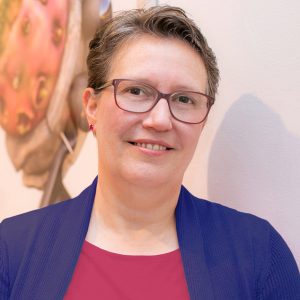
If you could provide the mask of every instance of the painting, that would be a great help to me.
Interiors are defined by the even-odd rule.
[[[87,83],[87,73],[85,61],[87,54],[89,41],[92,37],[97,27],[110,18],[112,14],[112,6],[110,1],[104,0],[0,0],[0,125],[5,134],[7,152],[15,170],[22,173],[23,182],[25,186],[41,190],[40,206],[42,207],[71,197],[63,183],[63,178],[66,172],[75,161],[83,144],[88,130],[81,104],[81,95]]]

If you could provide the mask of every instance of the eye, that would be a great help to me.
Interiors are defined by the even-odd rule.
[[[128,86],[123,88],[121,92],[124,96],[129,96],[144,97],[148,97],[152,96],[153,93],[150,88],[148,88],[145,86],[133,85],[135,86]]]
[[[179,105],[194,105],[196,101],[195,100],[192,96],[185,94],[176,94],[178,95],[174,95],[173,100],[172,98],[173,102],[174,102]]]
[[[144,93],[142,89],[138,87],[132,87],[128,88],[127,92],[134,95],[138,95],[137,96],[142,94]]]
[[[184,104],[192,104],[193,102],[191,98],[185,95],[180,95],[177,97],[177,101]]]

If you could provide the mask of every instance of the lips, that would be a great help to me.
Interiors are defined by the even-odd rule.
[[[157,144],[141,143],[134,143],[134,145],[151,150],[158,151],[163,151],[167,150],[167,147]]]
[[[147,141],[130,141],[129,143],[135,146],[143,148],[154,151],[161,151],[172,150],[173,148],[168,145],[164,144],[166,143]]]

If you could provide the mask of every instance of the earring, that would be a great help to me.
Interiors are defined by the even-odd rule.
[[[89,124],[89,129],[90,131],[94,131],[94,125],[93,124]]]

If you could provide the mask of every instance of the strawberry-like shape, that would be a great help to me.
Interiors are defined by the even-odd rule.
[[[0,24],[0,124],[9,135],[22,136],[29,132],[45,117],[47,110],[56,82],[60,68],[66,39],[69,5],[69,0],[31,0],[15,1],[1,0],[0,5],[1,17],[3,21]]]

